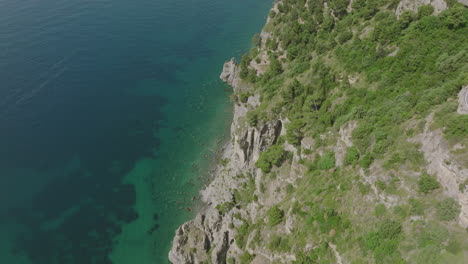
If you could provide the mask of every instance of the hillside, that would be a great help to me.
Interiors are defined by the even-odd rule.
[[[285,0],[274,3],[262,33],[253,37],[253,47],[238,64],[233,59],[225,64],[221,78],[233,87],[234,119],[231,128],[231,141],[226,143],[212,182],[201,194],[207,205],[195,219],[178,228],[169,257],[172,263],[335,263],[343,264],[378,263],[468,263],[468,10],[466,1],[422,0]]]

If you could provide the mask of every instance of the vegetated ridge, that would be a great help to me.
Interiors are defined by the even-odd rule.
[[[253,38],[253,47],[238,64],[233,59],[225,64],[220,78],[233,87],[234,117],[231,129],[231,141],[227,142],[211,183],[200,195],[207,206],[193,219],[177,229],[169,259],[174,263],[329,263],[350,264],[373,263],[468,263],[468,10],[466,1],[422,0],[284,0],[274,3],[263,31]]]

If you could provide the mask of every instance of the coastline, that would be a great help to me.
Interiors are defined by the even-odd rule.
[[[173,263],[201,263],[210,259],[213,263],[225,263],[229,251],[236,252],[241,251],[232,240],[235,231],[233,227],[239,224],[238,217],[247,217],[246,213],[255,214],[260,209],[255,206],[250,206],[244,209],[234,207],[229,212],[223,213],[219,209],[227,204],[232,204],[234,197],[233,190],[250,180],[247,175],[252,175],[253,180],[263,175],[254,165],[262,151],[272,145],[284,131],[282,121],[268,122],[257,128],[243,125],[248,108],[256,108],[259,104],[259,96],[257,94],[250,97],[245,105],[234,103],[233,118],[230,128],[230,139],[224,146],[218,158],[229,161],[224,164],[217,163],[212,179],[208,186],[200,191],[201,201],[204,205],[192,220],[186,222],[177,229],[169,256],[169,260]],[[224,64],[221,79],[234,88],[235,93],[248,88],[240,79],[235,59],[234,58]]]

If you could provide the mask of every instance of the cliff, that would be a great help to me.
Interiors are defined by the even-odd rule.
[[[236,231],[232,225],[239,225],[241,217],[248,217],[249,213],[254,213],[259,209],[257,204],[252,204],[246,209],[234,208],[223,214],[218,209],[224,205],[229,207],[234,201],[234,190],[251,179],[246,178],[257,174],[255,164],[261,152],[273,144],[281,133],[282,127],[281,121],[265,123],[259,128],[244,126],[247,111],[258,106],[258,96],[251,96],[246,104],[234,104],[234,118],[231,127],[231,141],[224,146],[222,153],[222,159],[230,161],[226,164],[217,166],[213,179],[209,186],[201,192],[202,200],[207,205],[202,211],[198,213],[195,219],[184,224],[177,230],[172,249],[169,254],[169,258],[172,263],[202,263],[209,260],[213,263],[226,263],[227,256],[243,251],[234,244],[234,239]],[[238,93],[244,89],[248,89],[247,84],[243,84],[239,77],[234,58],[225,63],[220,78],[233,87],[234,93]]]
[[[285,0],[274,3],[264,29],[256,40],[256,46],[237,63],[234,58],[224,64],[220,78],[233,87],[234,107],[230,141],[226,143],[210,184],[200,193],[206,206],[194,218],[177,229],[169,259],[174,263],[468,263],[468,155],[467,74],[468,12],[464,2],[405,0],[397,1]]]

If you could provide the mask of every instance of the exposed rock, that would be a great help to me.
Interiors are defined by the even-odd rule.
[[[468,6],[468,0],[458,0],[458,2],[466,6]]]
[[[177,230],[169,256],[169,260],[173,263],[200,263],[207,260],[213,263],[226,263],[226,257],[239,251],[236,245],[232,242],[233,230],[228,227],[231,225],[238,226],[243,223],[233,217],[233,213],[239,213],[244,217],[248,217],[247,213],[254,217],[258,211],[257,204],[251,204],[243,211],[234,209],[222,216],[215,207],[221,203],[233,200],[232,190],[237,188],[245,179],[236,175],[251,173],[260,176],[261,172],[254,166],[259,157],[260,153],[276,142],[282,130],[284,130],[282,121],[278,120],[262,124],[258,127],[250,127],[245,125],[243,121],[248,110],[246,104],[234,105],[234,117],[231,126],[231,140],[224,147],[221,156],[230,162],[224,167],[220,165],[215,169],[212,182],[205,189],[201,191],[202,201],[206,203],[206,207],[203,211],[198,213],[195,219],[185,223]],[[225,63],[220,78],[233,87],[236,92],[241,88],[234,58],[229,61]],[[259,105],[259,95],[254,95],[249,98],[247,105],[254,108]]]
[[[461,167],[451,156],[450,149],[444,139],[440,130],[431,131],[430,127],[433,117],[433,113],[426,119],[427,123],[422,134],[414,139],[417,140],[421,143],[421,149],[427,162],[427,169],[428,173],[436,176],[443,187],[445,194],[457,200],[461,206],[461,212],[459,216],[459,224],[464,227],[468,227],[468,189],[460,190],[459,188],[459,184],[465,182],[468,178],[468,169]]]
[[[328,243],[334,254],[337,262],[335,263],[339,264],[343,264],[343,261],[341,256],[337,250],[337,249],[336,245],[332,244],[333,243]]]
[[[468,84],[461,89],[461,90],[458,95],[458,101],[459,103],[457,111],[460,114],[468,114]]]
[[[231,60],[227,62],[224,63],[222,72],[220,76],[220,79],[227,83],[229,85],[233,86],[233,87],[237,85],[237,83],[236,83],[238,79],[237,76],[238,73],[237,72],[236,62],[235,58],[231,58]]]
[[[413,12],[417,13],[420,6],[427,5],[432,5],[434,8],[434,14],[438,14],[444,10],[447,9],[447,3],[443,0],[402,0],[398,5],[396,11],[396,15],[399,17],[404,11],[409,10]]]
[[[353,146],[351,139],[352,133],[352,131],[356,128],[357,124],[357,122],[356,121],[352,121],[342,126],[339,131],[339,136],[337,142],[337,143],[334,149],[336,161],[336,165],[338,166],[342,166],[343,164],[347,149],[349,147]]]

